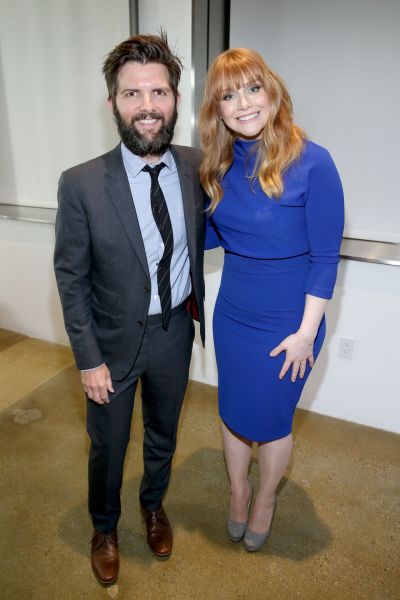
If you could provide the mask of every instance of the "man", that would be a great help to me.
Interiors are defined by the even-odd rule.
[[[56,226],[55,270],[68,334],[87,397],[87,425],[91,443],[89,459],[89,508],[94,526],[91,559],[94,574],[102,584],[116,582],[119,567],[117,525],[120,514],[120,492],[125,454],[129,439],[134,395],[139,377],[142,385],[142,407],[144,426],[144,473],[140,488],[141,511],[147,528],[147,542],[154,555],[166,557],[172,552],[172,531],[161,502],[169,480],[180,411],[187,383],[195,327],[188,311],[189,304],[198,312],[202,339],[204,344],[203,280],[204,198],[197,176],[201,152],[192,148],[171,146],[179,101],[178,86],[182,65],[167,45],[166,36],[136,35],[117,46],[106,58],[103,68],[109,95],[108,103],[115,117],[122,143],[106,154],[62,173],[59,185],[59,205]]]

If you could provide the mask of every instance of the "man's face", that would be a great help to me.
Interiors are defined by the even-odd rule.
[[[171,142],[176,121],[179,95],[176,99],[171,87],[167,69],[164,65],[157,63],[149,63],[144,65],[132,61],[125,64],[121,69],[118,75],[118,86],[115,101],[109,100],[110,107],[114,114],[122,141],[133,153],[145,158],[150,162],[155,162],[165,151]]]

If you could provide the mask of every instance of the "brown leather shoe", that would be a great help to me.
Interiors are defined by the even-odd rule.
[[[109,534],[105,534],[94,531],[91,543],[91,565],[95,576],[100,583],[104,585],[111,585],[117,580],[119,569],[119,563],[118,540],[117,531],[115,530]]]
[[[154,511],[149,510],[142,506],[141,507],[141,511],[147,530],[147,542],[150,549],[156,556],[163,557],[168,557],[172,551],[173,538],[172,531],[168,518],[162,506],[158,509]]]

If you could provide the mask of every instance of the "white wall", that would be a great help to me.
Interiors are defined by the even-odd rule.
[[[35,206],[56,206],[56,191],[58,176],[63,169],[93,157],[112,147],[118,140],[112,117],[105,103],[107,94],[101,68],[104,57],[116,44],[129,36],[129,20],[128,1],[86,0],[82,2],[59,0],[22,0],[18,5],[1,0],[0,45],[3,67],[0,72],[0,201]],[[36,337],[61,343],[68,343],[53,271],[54,227],[50,225],[0,220],[0,326]],[[191,92],[191,4],[183,0],[172,0],[168,3],[152,0],[140,2],[140,32],[157,33],[161,26],[166,30],[171,45],[175,46],[184,66],[180,89],[182,96],[175,138],[176,143],[190,144]],[[20,39],[26,39],[26,46],[21,46]],[[26,19],[19,19],[25,9]]]
[[[313,375],[305,389],[300,406],[325,414],[388,430],[400,432],[399,384],[398,380],[399,364],[398,341],[400,337],[400,267],[349,261],[342,261],[335,295],[327,310],[328,331],[327,342],[317,362]],[[339,358],[339,337],[353,338],[355,342],[353,360]]]
[[[262,53],[270,65],[286,80],[294,102],[296,119],[316,141],[329,147],[343,179],[347,204],[346,229],[348,235],[400,242],[400,213],[397,200],[397,140],[400,133],[397,115],[400,98],[400,86],[395,74],[400,60],[400,39],[397,32],[400,15],[400,4],[394,0],[384,0],[380,3],[362,0],[339,0],[333,3],[328,0],[251,0],[246,3],[232,0],[230,45],[251,47]],[[400,334],[400,272],[398,267],[342,261],[335,296],[328,308],[328,333],[324,349],[303,394],[300,406],[322,413],[393,431],[400,431],[400,412],[397,377],[397,340]],[[195,379],[217,385],[217,373],[212,346],[211,316],[220,281],[223,257],[217,250],[206,254],[207,323],[207,352],[203,354],[197,338],[191,375]],[[339,358],[339,337],[355,338],[355,352],[352,361]]]
[[[113,118],[106,105],[107,92],[101,69],[105,56],[115,45],[129,36],[129,0],[36,0],[22,0],[18,4],[0,0],[0,202],[55,208],[57,183],[60,172],[68,167],[91,158],[111,148],[118,140]],[[53,271],[54,228],[49,225],[0,220],[0,326],[52,341],[67,343]],[[182,96],[175,138],[176,143],[190,144],[191,94],[191,4],[183,0],[172,0],[168,3],[149,0],[140,3],[140,29],[142,33],[156,33],[163,27],[185,66],[180,85]]]
[[[54,226],[43,224],[4,220],[0,220],[0,327],[23,333],[30,336],[61,343],[68,344],[68,339],[64,329],[62,314],[56,286],[52,261],[54,246]]]
[[[144,0],[139,0],[139,32],[143,34],[151,33],[158,34],[161,28],[166,32],[170,46],[175,49],[184,66],[182,73],[179,89],[181,96],[178,119],[173,140],[175,144],[191,145],[191,111],[192,101],[191,68],[191,3],[186,0]]]
[[[101,69],[106,54],[118,43],[129,36],[129,0],[45,0],[20,0],[16,2],[0,1],[0,202],[33,206],[56,206],[57,180],[62,170],[103,153],[115,145],[118,139],[112,116],[106,104],[107,91]]]
[[[339,0],[335,4],[325,0],[251,0],[247,3],[231,0],[231,47],[246,46],[260,51],[272,67],[285,78],[294,102],[296,119],[314,139],[331,150],[343,178],[347,205],[347,234],[375,239],[400,241],[400,212],[398,208],[396,182],[399,128],[397,114],[400,101],[400,85],[394,75],[398,68],[400,44],[397,31],[400,14],[400,4],[392,0],[376,3],[363,0]],[[340,266],[337,289],[327,311],[328,331],[325,345],[302,396],[300,406],[321,413],[400,433],[400,416],[397,341],[400,335],[400,271],[398,267],[348,261],[343,261]],[[193,379],[217,385],[217,373],[212,345],[212,310],[219,287],[223,258],[219,251],[206,252],[207,351],[203,354],[197,337],[191,374]],[[355,351],[353,360],[339,358],[339,337],[355,338]]]
[[[400,333],[399,305],[400,293],[399,267],[342,261],[337,290],[328,311],[328,334],[325,346],[303,395],[301,406],[315,411],[400,433],[400,406],[398,402],[397,362]],[[54,232],[52,226],[0,220],[0,326],[40,338],[63,343],[67,343],[52,267]],[[204,353],[197,334],[194,350],[191,373],[193,379],[216,385],[217,377],[212,341],[211,323],[213,308],[219,285],[223,257],[219,250],[207,252],[205,262],[206,284],[207,347]],[[167,15],[165,5],[160,2],[157,9],[160,13],[160,23],[166,27],[171,41],[178,40],[186,49],[178,48],[188,68],[189,49],[178,30],[178,25],[188,33],[190,29],[190,16],[182,3],[177,2],[173,11],[170,6]],[[356,342],[353,361],[338,358],[338,341],[341,336],[354,338]],[[182,121],[179,143],[190,143],[188,128],[189,119],[188,114]],[[101,106],[105,95],[104,88],[100,86],[96,95],[87,100],[88,105]],[[23,183],[24,168],[22,162],[16,183]],[[75,123],[70,124],[71,114],[65,105],[65,118],[74,129]],[[2,131],[7,129],[5,115],[0,115]],[[158,25],[149,29],[142,23],[144,31],[158,31]],[[105,53],[125,35],[105,47]],[[184,98],[190,98],[185,87]],[[2,160],[7,162],[7,155],[2,155]]]
[[[400,408],[398,400],[398,341],[400,337],[399,301],[400,295],[400,280],[398,267],[348,261],[342,261],[335,295],[328,308],[328,331],[325,345],[304,391],[300,406],[317,412],[400,433]],[[0,327],[9,329],[51,341],[67,343],[53,271],[52,258],[54,243],[54,228],[49,225],[0,220],[0,280],[1,284],[0,305]],[[192,379],[214,385],[218,385],[212,339],[212,314],[221,276],[222,254],[218,249],[206,253],[206,351],[203,350],[197,333],[194,347],[191,374]],[[352,361],[339,358],[339,337],[355,338],[355,352]]]
[[[67,168],[103,153],[118,143],[118,135],[110,112],[106,104],[107,91],[101,69],[105,56],[115,45],[130,36],[128,0],[23,0],[16,2],[0,1],[0,202],[32,206],[55,207],[58,175]],[[167,32],[171,45],[176,46],[185,67],[181,81],[182,98],[174,142],[182,144],[191,144],[191,3],[184,0],[171,0],[167,3],[160,0],[143,0],[140,4],[140,31],[144,33],[158,32],[161,25]]]
[[[400,242],[400,214],[398,196],[398,140],[400,136],[400,121],[397,116],[400,103],[400,81],[398,74],[400,59],[400,2],[395,0],[268,0],[231,1],[231,47],[246,46],[258,50],[266,60],[286,81],[293,100],[296,120],[307,132],[312,139],[328,148],[337,164],[344,184],[346,200],[346,234],[350,237]]]
[[[322,351],[302,395],[300,406],[313,411],[366,425],[400,433],[400,413],[398,371],[398,341],[400,337],[400,271],[399,267],[343,260],[340,265],[338,280],[334,297],[327,309],[327,337]],[[218,383],[212,337],[212,313],[220,282],[223,257],[218,249],[206,253],[206,353],[202,349],[197,331],[191,371],[191,379],[214,385]],[[355,339],[354,356],[352,360],[339,358],[339,341],[341,337]]]

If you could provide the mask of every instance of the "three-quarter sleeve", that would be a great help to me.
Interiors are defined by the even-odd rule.
[[[344,203],[342,186],[339,175],[330,154],[320,147],[321,151],[310,169],[309,175],[308,190],[305,211],[308,240],[309,240],[311,269],[306,282],[305,293],[327,299],[332,297],[337,274],[340,247],[343,233],[344,221]]]

